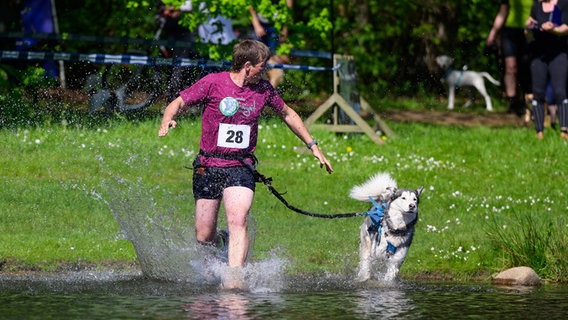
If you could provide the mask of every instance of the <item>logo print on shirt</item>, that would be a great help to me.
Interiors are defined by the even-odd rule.
[[[239,107],[239,103],[236,98],[229,97],[225,97],[227,98],[222,99],[219,106],[220,110],[224,116],[232,116],[238,111]]]

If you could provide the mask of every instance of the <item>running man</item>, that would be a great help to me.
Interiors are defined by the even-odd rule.
[[[233,47],[233,59],[230,71],[209,74],[198,81],[188,89],[181,91],[179,96],[166,107],[158,134],[161,138],[167,135],[170,127],[176,128],[175,116],[193,106],[205,105],[202,117],[202,131],[200,139],[200,151],[194,163],[193,182],[193,192],[196,203],[196,216],[195,220],[196,238],[199,243],[206,245],[220,246],[222,241],[217,228],[217,219],[222,199],[227,217],[229,237],[228,250],[228,263],[232,276],[222,284],[227,289],[243,287],[242,270],[245,264],[249,248],[247,225],[248,214],[252,204],[255,188],[255,179],[251,166],[255,165],[253,153],[256,147],[258,134],[258,121],[264,107],[268,106],[282,119],[291,130],[307,147],[318,160],[321,168],[325,167],[328,173],[332,173],[333,169],[297,113],[284,102],[270,83],[262,78],[266,70],[266,64],[271,55],[269,48],[261,42],[253,40],[244,40]]]

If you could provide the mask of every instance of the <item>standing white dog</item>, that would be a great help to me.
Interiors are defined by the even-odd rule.
[[[448,109],[454,109],[455,90],[457,87],[468,86],[473,86],[478,90],[485,99],[486,107],[487,111],[493,111],[492,103],[485,86],[484,78],[488,79],[488,80],[499,87],[500,82],[496,80],[486,72],[481,72],[462,70],[456,70],[450,69],[454,59],[445,55],[436,57],[437,64],[445,71],[445,76],[442,80],[442,82],[446,82],[448,86]],[[466,102],[465,107],[470,106],[472,102],[471,99]]]
[[[387,173],[379,173],[361,185],[355,187],[351,190],[350,197],[360,201],[372,202],[375,210],[369,211],[360,229],[359,263],[357,281],[365,281],[371,278],[372,274],[376,271],[385,275],[376,277],[389,282],[397,279],[401,266],[404,261],[413,238],[414,232],[414,226],[418,218],[418,206],[420,196],[423,190],[423,186],[415,190],[407,189],[397,189],[396,181]],[[374,267],[383,267],[382,269]]]

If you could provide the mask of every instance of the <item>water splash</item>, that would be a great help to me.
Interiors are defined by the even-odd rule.
[[[177,207],[165,209],[155,200],[175,196],[157,188],[147,189],[139,182],[134,182],[115,177],[114,179],[105,181],[102,185],[104,193],[98,197],[105,202],[119,224],[126,239],[132,242],[137,255],[140,267],[145,277],[160,280],[178,282],[186,282],[198,285],[220,285],[224,274],[229,270],[226,261],[226,257],[216,248],[199,245],[195,238],[195,233],[192,208],[184,208],[185,215],[176,214]],[[246,287],[253,292],[274,292],[282,290],[285,286],[284,272],[287,262],[273,254],[268,259],[248,263],[243,270]],[[249,241],[252,249],[256,232],[256,224],[252,214],[249,218]],[[191,202],[184,198],[183,204]],[[167,193],[160,196],[159,192]],[[249,262],[250,258],[251,250],[249,250]],[[221,219],[220,223],[226,223]]]
[[[111,181],[107,180],[103,183],[106,204],[119,224],[124,235],[134,246],[140,266],[145,276],[155,279],[166,280],[192,280],[193,271],[186,262],[195,258],[197,252],[194,245],[195,241],[190,222],[171,214],[175,208],[165,210],[159,207],[152,194],[160,189],[146,189],[139,184],[122,179]]]

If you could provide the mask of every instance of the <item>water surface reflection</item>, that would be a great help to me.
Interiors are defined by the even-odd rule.
[[[225,291],[216,286],[185,282],[167,282],[148,280],[138,274],[122,275],[90,275],[20,277],[9,277],[0,275],[0,318],[5,319],[227,319],[439,319],[477,318],[482,319],[493,317],[500,319],[563,319],[568,309],[568,286],[546,286],[528,289],[495,287],[487,284],[403,283],[388,286],[377,283],[356,285],[348,279],[337,277],[315,277],[287,279],[285,286],[278,291],[236,292]]]

